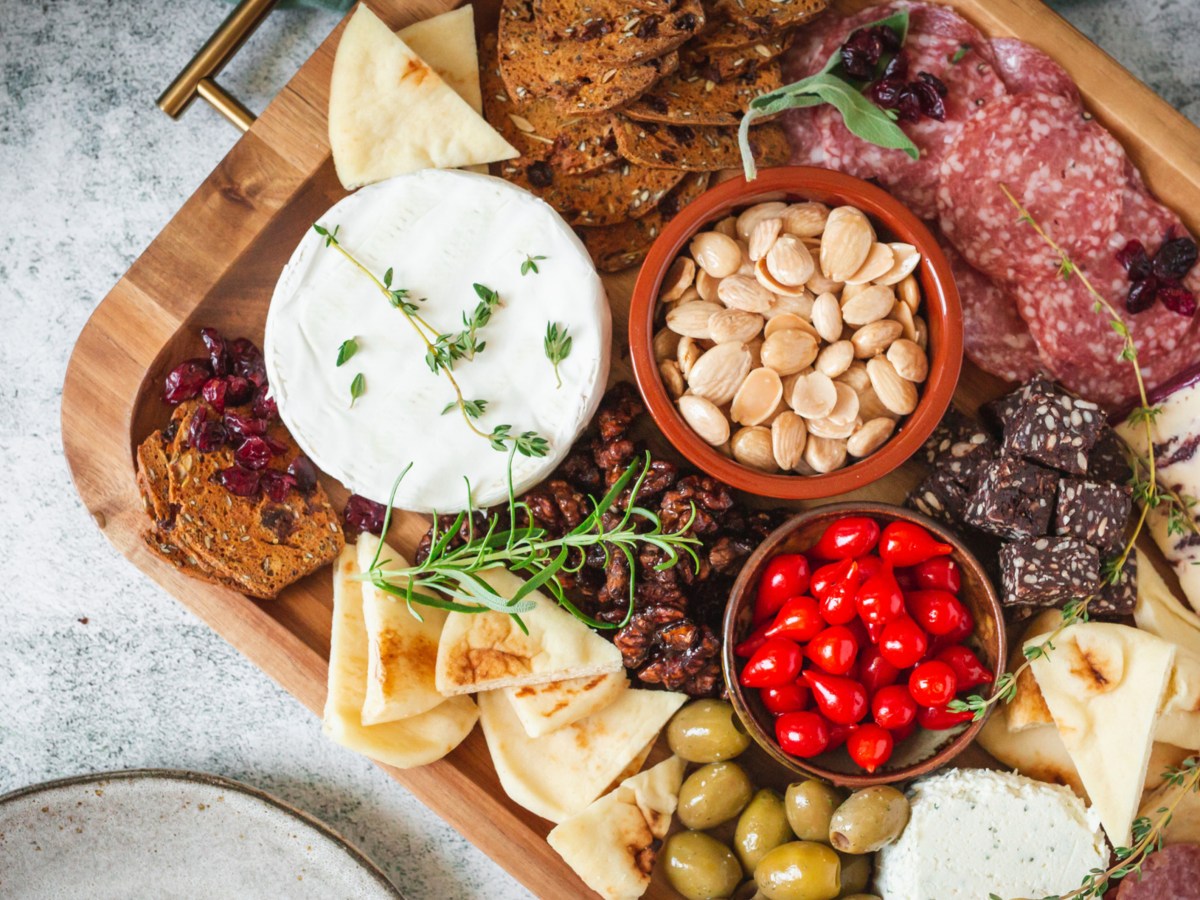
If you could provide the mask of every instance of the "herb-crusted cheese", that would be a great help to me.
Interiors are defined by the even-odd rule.
[[[1019,775],[983,769],[952,769],[915,783],[911,791],[911,819],[899,839],[878,852],[876,889],[885,900],[980,900],[994,894],[1003,897],[1037,897],[1062,894],[1078,886],[1080,880],[1090,869],[1107,865],[1108,854],[1098,818],[1069,788],[1038,782]]]
[[[429,170],[368,186],[335,205],[320,220],[377,278],[393,268],[392,289],[407,289],[432,328],[456,333],[479,301],[473,283],[498,291],[500,303],[477,337],[487,345],[471,359],[458,360],[452,371],[467,400],[486,399],[486,410],[476,424],[485,433],[504,423],[516,434],[533,430],[550,442],[545,458],[514,456],[513,483],[518,494],[550,475],[594,414],[607,381],[612,324],[603,287],[584,248],[564,221],[544,202],[501,180],[469,173]],[[268,315],[264,348],[270,381],[281,416],[300,446],[322,470],[369,499],[386,503],[394,480],[410,461],[414,465],[397,492],[396,506],[417,511],[450,511],[466,507],[464,476],[470,480],[476,507],[492,505],[505,499],[507,456],[470,431],[458,410],[442,412],[456,397],[445,374],[431,372],[425,361],[426,348],[410,324],[368,277],[310,229],[279,279]],[[559,366],[561,388],[542,345],[550,321],[572,337],[571,354]],[[352,337],[358,346],[352,360],[338,368],[339,346]],[[361,372],[364,388],[351,407],[351,383]],[[522,262],[538,255],[537,272],[522,273]]]

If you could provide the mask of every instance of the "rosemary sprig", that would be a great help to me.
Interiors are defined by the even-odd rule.
[[[594,629],[617,629],[628,623],[634,610],[636,560],[640,549],[648,544],[665,554],[660,569],[672,568],[686,555],[699,567],[696,549],[700,540],[689,533],[695,513],[677,532],[665,532],[660,517],[635,502],[650,468],[649,454],[629,467],[599,501],[591,498],[592,511],[572,530],[558,539],[533,523],[527,505],[517,502],[511,485],[511,449],[507,519],[492,512],[478,528],[471,507],[468,484],[468,509],[459,513],[448,528],[440,529],[435,515],[429,554],[420,564],[390,569],[376,557],[369,570],[358,578],[371,581],[378,589],[405,602],[412,614],[420,618],[414,604],[467,613],[495,611],[511,615],[524,630],[520,615],[535,607],[528,595],[537,588],[547,590],[562,607]],[[567,596],[560,575],[578,572],[589,549],[600,547],[607,561],[618,552],[626,558],[630,570],[629,606],[623,622],[603,623],[583,613]],[[501,597],[480,575],[495,567],[504,567],[528,579],[512,598]],[[613,508],[628,486],[631,494],[624,510]],[[456,547],[451,543],[466,527],[468,540]],[[621,516],[614,524],[605,524],[605,514],[616,512]],[[385,534],[390,524],[391,502],[382,528]]]
[[[393,270],[389,267],[381,280],[342,245],[339,236],[340,225],[330,229],[314,223],[313,230],[323,238],[326,247],[334,249],[371,280],[393,306],[403,314],[426,348],[426,361],[432,372],[444,374],[454,390],[455,399],[449,409],[457,406],[468,428],[500,452],[511,448],[525,456],[542,457],[549,452],[549,442],[532,430],[514,434],[511,425],[498,425],[489,434],[474,423],[482,414],[486,401],[467,401],[453,372],[454,363],[463,358],[470,359],[484,348],[486,342],[477,341],[476,332],[489,322],[493,309],[501,303],[498,293],[480,284],[473,285],[480,300],[470,317],[463,313],[464,330],[455,334],[438,332],[422,315],[418,305],[422,300],[412,298],[408,289],[393,289]]]
[[[556,379],[556,388],[562,388],[562,382],[558,366],[569,356],[572,346],[572,339],[568,332],[567,326],[560,327],[557,323],[549,322],[544,340],[544,351],[546,356],[552,364]]]

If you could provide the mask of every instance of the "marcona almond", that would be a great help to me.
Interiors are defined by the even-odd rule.
[[[915,342],[905,339],[898,339],[887,350],[886,357],[892,364],[897,373],[907,381],[918,383],[924,382],[928,375],[928,362],[925,352]]]
[[[708,325],[711,339],[717,343],[736,341],[744,343],[754,339],[762,332],[764,320],[762,316],[736,309],[722,309],[711,316]]]
[[[816,370],[832,378],[836,377],[846,372],[854,360],[854,348],[851,342],[839,340],[824,347],[819,353],[815,365]]]
[[[712,315],[724,309],[719,304],[701,301],[680,304],[669,310],[666,316],[666,324],[669,329],[677,334],[698,339],[710,339],[710,333],[708,323]]]
[[[856,359],[836,380],[849,385],[853,389],[860,394],[865,390],[870,387],[870,380],[864,363]]]
[[[822,274],[833,281],[844,282],[858,271],[867,258],[874,241],[874,233],[869,221],[862,212],[851,207],[839,207],[830,212],[822,238],[820,253],[820,265]]]
[[[914,319],[913,314],[907,305],[902,302],[896,302],[889,316],[889,318],[899,322],[903,327],[902,336],[909,340],[914,340],[916,335]]]
[[[782,217],[783,230],[787,233],[802,237],[817,237],[824,231],[829,212],[828,207],[818,202],[810,202],[793,203],[783,212]]]
[[[834,294],[827,292],[817,296],[813,304],[812,317],[812,322],[820,337],[824,340],[831,343],[840,340],[843,324],[841,308],[837,298]]]
[[[844,298],[841,307],[842,320],[845,324],[853,326],[863,326],[886,318],[895,304],[895,297],[891,287],[871,284],[848,300]]]
[[[787,204],[776,201],[770,201],[757,204],[750,207],[737,216],[736,223],[737,237],[747,241],[760,220],[768,218],[780,217],[786,209]]]
[[[672,399],[677,399],[685,392],[685,383],[678,362],[669,359],[659,362],[659,371],[665,385]]]
[[[745,345],[736,343],[723,343],[705,351],[692,367],[687,379],[690,391],[711,401],[719,406],[730,402],[751,368],[751,356]]]
[[[837,294],[841,292],[844,286],[843,282],[833,280],[826,277],[817,270],[805,285],[815,296],[827,292]]]
[[[816,371],[811,371],[800,376],[793,385],[788,401],[793,410],[807,419],[818,419],[826,416],[835,408],[838,398],[836,385],[828,376]]]
[[[703,269],[699,269],[696,276],[695,288],[701,299],[707,302],[716,302],[718,298],[717,293],[718,287],[721,279],[713,276]]]
[[[777,331],[798,328],[802,330],[809,330],[815,332],[810,324],[801,316],[791,313],[781,313],[768,319],[763,330],[764,337],[768,337]]]
[[[737,235],[736,222],[736,216],[731,215],[724,218],[717,222],[713,227],[714,230],[727,236],[736,239]]]
[[[685,394],[678,398],[678,407],[683,418],[701,439],[713,446],[722,445],[730,438],[730,424],[724,413],[712,402],[702,397],[692,394]]]
[[[777,217],[763,218],[757,223],[748,240],[748,251],[750,259],[756,261],[764,257],[779,236],[782,230],[782,220]]]
[[[897,289],[897,293],[900,300],[908,306],[910,310],[914,315],[919,311],[921,299],[921,294],[919,285],[915,276],[910,274],[900,281]]]
[[[694,283],[696,267],[693,260],[685,256],[679,256],[673,262],[663,282],[663,291],[660,295],[660,300],[671,301],[680,299],[684,293]]]
[[[887,244],[876,242],[872,246],[865,260],[858,270],[847,280],[847,284],[862,284],[876,281],[891,270],[894,264],[894,257],[891,247]]]
[[[871,384],[884,406],[891,411],[900,415],[910,415],[915,409],[919,399],[917,389],[913,383],[904,379],[898,374],[890,361],[885,357],[876,357],[867,362],[867,369]]]
[[[781,235],[770,247],[765,256],[767,269],[773,279],[781,284],[796,288],[803,287],[815,273],[815,263],[809,250],[795,235]]]
[[[859,391],[859,416],[864,422],[876,418],[882,418],[899,419],[898,415],[885,407],[878,397],[873,387],[868,384],[865,390]]]
[[[844,440],[850,436],[859,424],[857,419],[848,423],[838,422],[826,417],[807,420],[809,434],[830,439]]]
[[[863,359],[869,359],[885,351],[895,339],[901,336],[903,329],[900,323],[889,319],[885,319],[870,323],[856,330],[850,338],[855,349],[856,357]]]
[[[786,395],[783,395],[772,412],[761,424],[769,427],[773,425],[774,421],[782,414],[786,412],[792,412],[786,401]]]
[[[778,468],[774,457],[771,430],[762,426],[753,426],[740,429],[731,439],[731,449],[735,460],[744,465],[766,472],[774,472]]]
[[[684,336],[680,339],[676,354],[676,359],[685,378],[689,377],[692,368],[703,352],[701,348],[693,338]]]
[[[901,242],[893,242],[888,244],[893,254],[893,265],[885,274],[874,279],[876,283],[891,285],[897,284],[914,271],[920,260],[920,254],[913,245]]]
[[[772,293],[776,297],[801,296],[808,294],[807,288],[803,285],[792,286],[781,283],[771,274],[768,268],[767,260],[763,258],[758,260],[755,264],[753,274],[759,284]]]
[[[765,421],[771,416],[782,397],[782,385],[780,377],[773,369],[762,367],[752,370],[740,386],[732,401],[730,409],[730,417],[736,422],[743,425],[757,425]]]
[[[723,278],[736,272],[742,261],[742,250],[735,240],[718,232],[707,231],[698,233],[692,240],[689,248],[696,265],[715,278]]]
[[[771,306],[765,314],[768,320],[778,315],[789,313],[810,321],[815,297],[805,288],[795,295],[776,294]]]
[[[825,474],[836,470],[844,466],[847,456],[846,441],[841,439],[832,439],[813,434],[810,427],[810,433],[804,450],[803,459],[817,474]]]
[[[885,444],[895,430],[895,422],[889,418],[875,418],[863,423],[846,441],[847,452],[854,457],[863,458],[873,453]]]
[[[765,340],[761,352],[763,364],[775,370],[782,376],[798,372],[811,364],[816,358],[818,351],[818,341],[810,334],[797,328],[775,332]]]
[[[839,382],[834,382],[837,400],[833,408],[825,417],[833,423],[843,425],[853,425],[858,418],[859,410],[859,398],[857,392],[847,384]]]
[[[703,299],[694,284],[691,287],[687,288],[681,296],[676,302],[678,303],[691,302]]]
[[[736,274],[722,279],[718,286],[718,298],[727,307],[754,313],[764,313],[769,309],[773,298],[771,293],[754,279],[741,274]]]
[[[911,339],[923,350],[928,351],[928,327],[923,317],[919,316],[914,316],[914,337]]]
[[[791,411],[786,411],[779,414],[771,424],[772,450],[777,465],[783,470],[791,470],[800,462],[807,439],[807,428],[802,417]]]
[[[723,456],[732,460],[733,456],[731,446],[728,440],[714,448]]]
[[[675,357],[681,336],[667,328],[662,328],[653,337],[653,351],[656,360],[670,359]]]
[[[745,344],[751,357],[751,369],[759,368],[762,364],[761,351],[764,341],[762,337],[757,337]]]

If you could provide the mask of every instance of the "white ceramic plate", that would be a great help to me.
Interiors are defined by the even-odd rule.
[[[252,787],[214,775],[170,770],[133,770],[53,781],[0,796],[0,896],[8,900],[75,900],[207,898],[329,900],[404,900],[381,872],[353,846],[317,820]]]

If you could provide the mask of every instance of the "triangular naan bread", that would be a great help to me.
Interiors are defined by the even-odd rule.
[[[368,8],[360,4],[343,31],[334,62],[329,101],[329,135],[336,171],[347,190],[425,168],[452,168],[513,158],[519,154],[472,107]]]
[[[1065,747],[1057,729],[1053,724],[1027,727],[1020,730],[1011,730],[1007,725],[1008,707],[1002,703],[997,706],[988,718],[978,736],[979,745],[999,762],[1025,776],[1048,783],[1065,785],[1086,800],[1087,794],[1073,762]]]
[[[1150,559],[1138,551],[1137,569],[1138,577],[1137,591],[1138,597],[1134,617],[1138,627],[1172,642],[1200,656],[1200,618],[1177,599]]]
[[[542,684],[503,688],[529,736],[538,737],[599,712],[616,700],[629,684],[624,671],[593,675]]]
[[[1033,672],[1026,667],[1015,677],[1016,691],[1011,703],[1007,704],[1006,722],[1009,731],[1016,732],[1033,727],[1052,725],[1053,719],[1045,703]],[[1009,671],[1019,670],[1024,659],[1023,645],[1036,637],[1049,634],[1059,627],[1062,621],[1061,611],[1050,608],[1030,620],[1023,634],[1021,643],[1012,649],[1008,663]]]
[[[382,762],[401,768],[421,766],[445,757],[471,732],[478,717],[478,710],[469,697],[455,697],[424,713],[402,721],[366,726],[360,721],[366,690],[368,648],[365,624],[363,620],[361,584],[351,579],[358,572],[356,547],[347,545],[336,562],[334,570],[334,600],[327,695],[322,729],[335,742]]]
[[[1131,627],[1115,624],[1088,622],[1070,626],[1055,639],[1052,652],[1032,661],[1032,668],[1048,708],[1113,846],[1129,845],[1131,825],[1136,814],[1146,775],[1157,715],[1173,664],[1176,647],[1164,640]]]
[[[1174,666],[1163,701],[1160,717],[1155,730],[1155,740],[1192,750],[1200,750],[1200,658],[1181,648],[1176,653]]]
[[[396,33],[413,52],[423,60],[465,101],[478,113],[482,113],[482,100],[473,8],[468,4],[449,12],[409,25]]]
[[[586,885],[606,900],[637,900],[649,887],[656,856],[656,845],[667,834],[676,806],[685,768],[683,759],[673,756],[656,766],[626,780],[619,786],[552,830],[547,837],[548,842],[570,866]]]
[[[507,795],[516,803],[553,822],[561,822],[584,809],[611,786],[633,757],[639,755],[687,698],[684,694],[632,689],[625,690],[619,699],[600,713],[543,736],[530,739],[503,690],[478,694],[481,721],[495,768]]]
[[[437,688],[442,694],[451,695],[550,682],[620,671],[624,668],[620,651],[540,591],[535,591],[527,596],[537,607],[521,617],[530,633],[524,634],[511,616],[496,612],[472,614],[451,612],[443,630],[437,659]],[[524,583],[521,579],[501,567],[481,572],[481,577],[503,597],[512,598]]]
[[[361,582],[363,614],[368,640],[368,663],[365,700],[362,710],[362,724],[370,725],[403,719],[424,713],[446,700],[436,689],[435,674],[438,643],[447,614],[444,610],[426,606],[415,606],[424,621],[417,619],[402,601],[376,588],[372,582]],[[380,544],[379,538],[365,532],[357,541],[357,560],[359,571],[368,571]],[[407,560],[385,543],[380,551],[380,560],[392,560],[395,567],[408,566]]]

